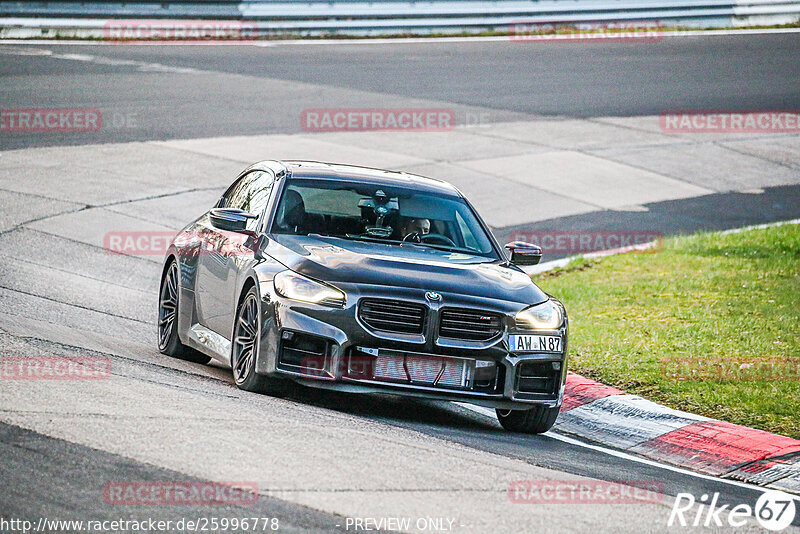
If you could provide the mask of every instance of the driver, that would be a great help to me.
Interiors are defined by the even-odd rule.
[[[415,233],[421,236],[430,233],[430,229],[431,225],[430,220],[426,218],[415,218],[409,220],[406,224],[403,231],[403,236],[405,237]]]

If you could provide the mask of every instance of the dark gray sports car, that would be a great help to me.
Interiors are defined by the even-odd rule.
[[[351,392],[380,393],[468,402],[495,408],[501,425],[508,430],[541,433],[552,427],[559,412],[566,376],[567,315],[561,303],[542,292],[518,266],[539,263],[542,251],[532,244],[512,243],[501,249],[486,224],[459,191],[446,182],[405,173],[350,166],[301,161],[263,161],[244,170],[215,206],[176,235],[165,258],[160,291],[158,334],[159,349],[166,354],[206,364],[212,358],[231,366],[236,385],[244,390],[280,394],[292,383]]]

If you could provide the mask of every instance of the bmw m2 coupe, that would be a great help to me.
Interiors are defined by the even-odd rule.
[[[552,428],[561,405],[566,377],[567,316],[561,303],[538,288],[519,266],[539,263],[542,249],[519,241],[501,247],[477,212],[458,190],[446,182],[405,173],[334,164],[300,161],[263,161],[244,170],[214,206],[176,235],[166,255],[160,289],[157,344],[162,353],[206,364],[212,358],[230,366],[236,386],[247,391],[281,395],[292,382],[317,388],[467,402],[495,408],[501,426],[510,431],[540,433]]]

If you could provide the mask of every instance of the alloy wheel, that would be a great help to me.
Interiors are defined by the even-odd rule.
[[[178,269],[177,264],[173,262],[169,268],[162,284],[159,306],[158,328],[159,340],[159,349],[164,350],[169,343],[176,324],[178,305]]]
[[[251,373],[254,364],[259,334],[258,309],[256,298],[254,294],[248,294],[240,307],[237,319],[234,341],[233,359],[232,364],[234,379],[237,384],[241,384]]]

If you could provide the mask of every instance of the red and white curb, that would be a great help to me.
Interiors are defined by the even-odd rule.
[[[679,466],[703,473],[796,493],[800,493],[800,440],[794,439],[669,408],[569,372],[561,412],[555,426],[556,431],[654,460]]]

